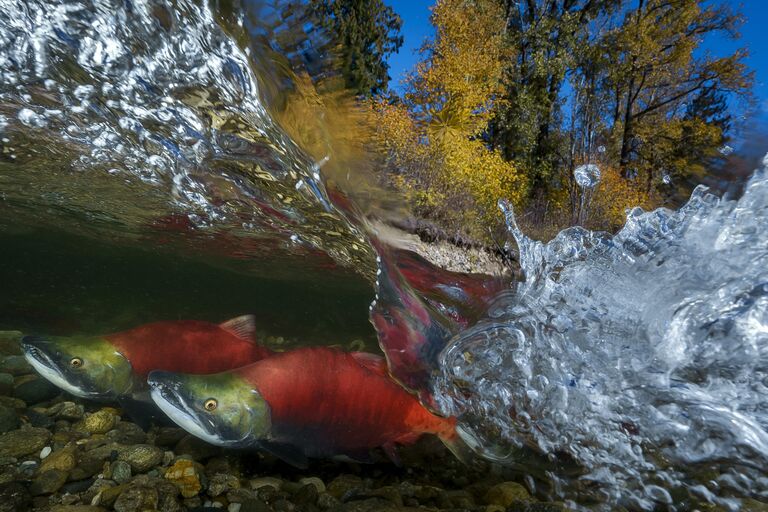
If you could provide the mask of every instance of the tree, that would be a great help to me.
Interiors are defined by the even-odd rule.
[[[386,57],[398,51],[404,41],[400,33],[402,22],[399,16],[381,0],[310,0],[311,10],[319,19],[322,26],[327,30],[332,42],[337,43],[340,70],[345,82],[347,89],[359,95],[368,96],[387,90],[389,78]]]
[[[659,122],[670,122],[680,126],[680,119],[685,113],[685,104],[693,100],[704,90],[724,94],[748,95],[752,82],[752,74],[747,69],[743,61],[747,51],[740,50],[728,56],[716,58],[709,55],[697,57],[695,53],[704,37],[718,31],[735,34],[740,18],[724,4],[714,5],[701,0],[638,0],[635,6],[626,13],[623,23],[604,37],[603,47],[610,60],[608,82],[615,93],[614,98],[615,103],[613,125],[619,148],[619,164],[625,178],[643,171],[644,164],[652,163],[643,156],[659,153],[647,147],[649,139],[641,137],[652,132]],[[659,141],[665,137],[654,137]]]
[[[406,81],[406,92],[402,101],[380,101],[376,106],[379,117],[380,138],[389,157],[389,168],[396,184],[413,196],[417,207],[423,205],[425,211],[436,214],[455,228],[478,237],[485,237],[488,223],[500,220],[497,202],[499,198],[507,198],[520,205],[527,194],[527,181],[512,163],[504,161],[500,152],[493,149],[484,141],[484,134],[501,88],[501,77],[507,56],[503,39],[504,23],[503,12],[493,0],[438,0],[432,11],[431,21],[435,28],[435,37],[421,49],[423,57]]]
[[[619,4],[619,0],[498,0],[505,10],[507,43],[513,51],[504,76],[503,102],[499,103],[491,128],[492,142],[510,160],[515,160],[525,167],[537,187],[546,186],[549,178],[562,166],[564,159],[564,138],[561,131],[561,91],[567,73],[575,68],[582,50],[588,49],[589,23],[600,14],[609,12]]]

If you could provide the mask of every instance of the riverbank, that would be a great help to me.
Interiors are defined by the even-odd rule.
[[[493,275],[511,275],[515,272],[517,267],[516,262],[502,256],[500,252],[476,243],[451,238],[438,231],[430,231],[427,225],[420,225],[413,223],[373,222],[374,227],[380,238],[386,241],[390,246],[415,252],[437,266],[455,272],[473,273]]]

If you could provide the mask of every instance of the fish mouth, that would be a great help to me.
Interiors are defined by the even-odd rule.
[[[66,377],[64,373],[56,362],[49,354],[50,350],[55,350],[52,340],[37,336],[24,336],[20,343],[25,358],[30,365],[43,377],[58,387],[68,392],[73,395],[83,398],[99,398],[99,393],[89,392],[71,383]]]
[[[155,370],[148,375],[147,381],[150,387],[150,396],[155,403],[172,421],[191,434],[211,444],[222,446],[230,446],[236,443],[222,438],[212,418],[198,412],[183,395],[183,376],[168,372]]]

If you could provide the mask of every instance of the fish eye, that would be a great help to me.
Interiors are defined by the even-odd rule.
[[[83,363],[83,359],[79,358],[76,357],[71,359],[70,364],[73,368],[78,368],[82,367]]]
[[[210,412],[214,411],[217,407],[218,403],[216,399],[210,398],[211,399],[207,399],[204,403],[204,408],[205,410]]]

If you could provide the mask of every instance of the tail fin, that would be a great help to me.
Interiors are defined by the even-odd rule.
[[[443,444],[449,449],[458,460],[467,465],[471,465],[473,461],[477,459],[476,449],[480,446],[475,446],[476,441],[472,436],[465,433],[461,426],[457,425],[456,418],[448,418],[452,426],[449,430],[438,435]]]

